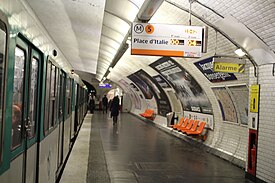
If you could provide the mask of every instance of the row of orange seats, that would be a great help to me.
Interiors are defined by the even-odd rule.
[[[178,123],[174,125],[169,126],[174,129],[182,132],[187,134],[188,135],[200,135],[203,131],[204,128],[206,124],[206,122],[204,122],[197,120],[186,118],[181,118],[179,122],[180,123]]]

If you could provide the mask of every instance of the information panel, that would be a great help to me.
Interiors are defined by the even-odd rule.
[[[149,55],[156,56],[191,57],[201,57],[201,55],[204,43],[205,27],[195,26],[174,25],[162,24],[135,23],[132,23],[132,40],[131,55]]]
[[[250,88],[250,112],[258,113],[256,112],[258,112],[259,98],[259,85],[251,85]]]
[[[237,80],[236,76],[232,73],[216,72],[214,72],[213,65],[213,57],[212,57],[205,59],[198,62],[194,63],[196,67],[200,70],[209,81],[214,83],[215,82],[221,82],[226,81]]]

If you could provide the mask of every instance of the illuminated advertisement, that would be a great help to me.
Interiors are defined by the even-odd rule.
[[[143,70],[139,70],[139,71],[127,77],[131,80],[136,84],[137,84],[141,91],[143,91],[146,98],[147,99],[152,99],[153,96],[156,100],[158,109],[158,114],[162,116],[166,116],[167,113],[171,112],[171,108],[169,100],[162,88],[161,88],[155,80],[144,71]]]
[[[134,73],[135,74],[132,74],[128,76],[127,77],[133,82],[137,85],[142,92],[146,100],[147,99],[151,99],[153,98],[153,94],[151,90],[150,89],[150,88],[145,81],[141,79]]]
[[[165,79],[169,81],[176,92],[178,97],[181,102],[184,111],[188,111],[207,114],[212,114],[212,107],[205,93],[195,79],[183,68],[179,65],[176,61],[169,57],[164,57],[160,59],[149,65],[153,68],[153,69],[160,73]]]
[[[136,93],[136,91],[139,91],[136,86],[132,83],[129,84],[129,83],[122,79],[119,82],[123,89],[130,94],[131,97],[136,109],[141,109],[141,103],[140,98]]]
[[[166,89],[167,88],[171,88],[170,85],[171,84],[167,84],[169,83],[160,75],[156,75],[158,76],[153,76],[153,77],[162,88]]]

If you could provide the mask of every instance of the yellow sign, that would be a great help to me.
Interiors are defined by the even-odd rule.
[[[251,85],[250,90],[250,112],[258,113],[256,112],[258,112],[259,98],[259,85]]]
[[[214,72],[219,72],[236,73],[243,73],[245,68],[245,64],[234,63],[220,62],[214,62]]]

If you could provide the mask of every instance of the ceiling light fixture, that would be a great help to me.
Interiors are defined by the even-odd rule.
[[[164,0],[152,0],[148,1],[149,0],[145,1],[140,9],[138,14],[137,17],[139,20],[144,21],[149,21],[151,18],[155,13],[161,5],[162,4]]]
[[[240,57],[242,57],[247,54],[240,48],[236,50],[235,49],[235,53]]]

